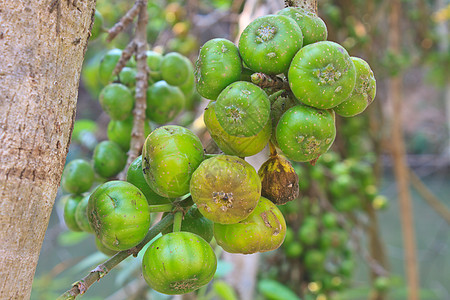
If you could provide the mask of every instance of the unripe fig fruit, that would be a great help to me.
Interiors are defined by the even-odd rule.
[[[105,86],[110,82],[114,80],[113,71],[119,60],[122,54],[122,50],[116,48],[108,51],[102,59],[101,59],[99,67],[99,74],[100,82]]]
[[[297,24],[300,28],[302,32],[303,36],[303,46],[304,46],[320,41],[326,41],[328,33],[326,25],[322,19],[317,15],[305,9],[298,7],[288,7],[281,10],[276,14],[283,15],[292,18]]]
[[[124,120],[123,121],[111,120],[108,125],[107,131],[107,135],[109,140],[116,143],[120,146],[123,151],[128,151],[130,147],[131,139],[131,135],[133,127],[133,122],[134,118],[132,114],[131,116]],[[147,136],[152,132],[150,124],[147,119],[144,124],[144,136]]]
[[[293,58],[289,68],[288,79],[291,89],[296,98],[302,103],[316,108],[323,109],[331,108],[341,103],[347,99],[353,91],[356,80],[356,72],[355,67],[347,52],[343,47],[336,43],[328,41],[322,41],[303,47]]]
[[[271,134],[271,122],[269,121],[266,125],[256,136],[244,137],[233,136],[227,133],[222,127],[216,117],[215,108],[216,102],[211,101],[206,108],[204,114],[204,121],[209,133],[218,146],[225,154],[238,156],[241,157],[245,157],[254,155],[262,151],[269,141]]]
[[[286,232],[286,225],[285,220],[280,210],[274,204],[264,197],[261,197],[254,211],[245,219],[235,224],[214,224],[214,236],[218,244],[226,251],[232,253],[238,253],[249,254],[259,252],[264,252],[274,250],[281,246],[284,240]]]
[[[146,181],[144,175],[142,167],[142,154],[133,161],[127,171],[126,181],[130,182],[138,188],[145,196],[149,205],[163,204],[170,203],[170,199],[161,196],[151,189],[151,188]]]
[[[149,246],[144,255],[142,261],[142,267],[143,277],[150,287],[158,292],[171,295],[188,293],[194,291],[210,282],[214,275],[217,267],[217,259],[213,250],[209,244],[199,236],[193,233],[187,232],[173,232],[164,235],[156,240]]]
[[[215,108],[217,119],[224,130],[229,134],[235,136],[248,137],[257,135],[266,125],[270,117],[270,102],[266,93],[259,87],[251,83],[242,81],[239,81],[231,84],[222,91],[217,99]]]
[[[111,141],[103,141],[96,146],[93,153],[94,169],[97,174],[105,178],[108,178],[117,175],[125,166],[127,157],[125,152],[121,149],[119,145]]]
[[[73,194],[80,194],[85,192],[89,190],[93,184],[95,175],[92,165],[84,159],[76,159],[71,161],[65,166],[64,171],[62,177],[62,188],[66,191]]]
[[[217,38],[219,39],[213,39],[205,43],[200,50],[199,56],[197,60],[195,74],[197,90],[200,95],[211,100],[216,100],[221,91],[230,84],[241,79],[242,64],[239,51],[235,45],[230,41]]]
[[[162,80],[157,82],[149,87],[147,90],[147,100],[146,117],[158,124],[165,124],[171,121],[181,112],[184,107],[185,102],[185,98],[182,92],[178,87],[169,85],[167,82]]]
[[[257,204],[260,197],[261,189],[261,182],[254,168],[244,160],[237,157],[225,155],[219,155],[203,161],[193,174],[190,183],[190,190],[193,201],[196,203],[199,210],[204,216],[216,223],[227,224],[232,224],[243,220],[253,211]]]
[[[309,106],[298,105],[285,112],[278,123],[276,135],[279,146],[288,159],[301,162],[308,161],[312,161],[316,159],[330,148],[335,138],[336,132],[335,122],[333,116],[334,113],[326,110],[319,110]]]
[[[130,183],[123,181],[109,181],[99,186],[90,196],[87,211],[88,217],[95,234],[107,248],[118,251],[127,250],[139,244],[143,239],[149,229],[151,220],[149,207],[145,197],[139,189]]]
[[[148,136],[143,147],[142,160],[142,166],[145,178],[150,187],[158,194],[165,197],[172,198],[183,196],[189,192],[191,177],[193,173],[204,159],[204,151],[201,143],[198,137],[189,130],[181,126],[167,125],[156,129]]]
[[[345,117],[349,117],[357,115],[363,112],[372,102],[375,97],[376,91],[376,83],[375,78],[373,72],[367,62],[359,58],[355,57],[351,57],[356,69],[356,83],[354,89],[349,97],[343,102],[337,106],[333,108],[336,113],[341,116]]]
[[[90,195],[85,195],[78,204],[75,211],[75,219],[78,226],[82,231],[90,233],[93,233],[93,229],[89,222],[89,220],[87,214],[87,208],[89,200]]]
[[[60,200],[65,202],[64,209],[64,218],[66,226],[72,231],[81,232],[82,230],[78,225],[75,218],[75,212],[78,205],[81,200],[82,200],[83,196],[79,195],[68,195],[63,198]]]
[[[111,119],[116,120],[124,120],[130,116],[134,105],[134,98],[131,92],[124,84],[113,83],[108,85],[101,91],[99,100],[103,110],[109,115]]]
[[[274,75],[283,73],[287,70],[292,59],[297,52],[303,45],[303,37],[301,29],[294,20],[288,17],[280,15],[267,15],[258,18],[253,21],[245,28],[240,37],[239,42],[239,49],[242,59],[249,68],[255,71]]]
[[[179,86],[183,85],[186,81],[188,77],[191,70],[189,63],[184,56],[176,52],[171,52],[164,55],[161,62],[160,68],[162,79],[172,86]]]

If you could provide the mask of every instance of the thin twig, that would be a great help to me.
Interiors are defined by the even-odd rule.
[[[134,19],[139,13],[141,7],[147,7],[147,1],[137,0],[132,8],[121,18],[119,22],[115,24],[112,28],[108,30],[108,35],[106,41],[110,42],[131,23]],[[143,2],[145,2],[145,6],[144,4]]]
[[[262,88],[272,88],[278,90],[283,90],[290,91],[290,87],[288,82],[279,77],[262,73],[255,73],[251,75],[252,84],[253,83],[257,85]]]
[[[147,0],[141,0],[141,9],[139,13],[136,31],[134,40],[131,43],[135,44],[137,66],[135,104],[133,112],[133,128],[131,134],[130,149],[128,153],[127,167],[128,166],[140,155],[145,139],[144,132],[146,113],[146,93],[148,85],[148,77],[147,54],[146,55],[147,47],[147,34],[146,30],[148,22]],[[122,179],[126,178],[127,166],[118,176]]]
[[[420,195],[435,211],[438,214],[450,225],[450,211],[430,190],[422,181],[416,174],[413,170],[410,170],[409,173],[412,185],[415,189]]]
[[[116,266],[130,255],[136,256],[139,251],[149,242],[154,238],[161,232],[171,225],[174,217],[173,214],[169,214],[166,216],[149,230],[143,241],[137,246],[131,249],[119,252],[103,263],[94,268],[90,273],[80,280],[73,284],[72,288],[61,295],[56,300],[71,300],[75,299],[78,295],[83,294],[87,291],[92,284],[99,280],[103,277]]]
[[[136,52],[136,43],[133,41],[131,41],[122,52],[121,56],[115,67],[113,71],[113,75],[115,76],[119,74],[126,65],[131,58]]]

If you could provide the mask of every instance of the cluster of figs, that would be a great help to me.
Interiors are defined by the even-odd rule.
[[[286,221],[277,206],[298,197],[298,178],[289,160],[303,162],[314,161],[331,147],[336,135],[335,113],[345,116],[353,116],[363,111],[375,96],[375,79],[367,63],[360,59],[351,57],[343,47],[333,42],[326,41],[327,31],[325,24],[318,16],[300,8],[288,7],[275,14],[257,18],[246,27],[239,40],[239,47],[224,39],[211,39],[201,48],[195,71],[196,88],[200,95],[211,100],[204,113],[205,126],[223,154],[206,154],[199,138],[187,128],[175,125],[160,126],[149,134],[143,147],[142,154],[128,169],[127,181],[109,181],[96,188],[89,197],[85,211],[91,228],[102,245],[113,251],[123,251],[137,246],[145,237],[151,225],[151,213],[157,205],[171,204],[176,199],[192,198],[193,206],[185,215],[180,228],[173,228],[150,244],[144,255],[142,265],[143,276],[151,288],[166,294],[180,294],[193,291],[208,283],[212,279],[217,267],[217,259],[209,243],[212,238],[227,252],[249,254],[277,249],[283,243],[286,233]],[[269,142],[271,146],[271,156],[257,172],[244,158],[261,152]],[[288,159],[278,155],[275,147],[279,148]]]
[[[327,41],[327,28],[322,19],[315,14],[302,8],[290,7],[281,10],[274,15],[268,15],[257,18],[246,27],[241,35],[237,46],[229,40],[218,38],[206,42],[202,48],[196,66],[196,83],[199,94],[211,101],[205,111],[204,120],[210,134],[219,147],[224,153],[241,157],[250,156],[258,153],[270,142],[274,149],[280,149],[288,160],[272,152],[272,156],[260,172],[269,186],[263,185],[263,194],[279,205],[296,198],[296,176],[289,161],[313,163],[332,146],[336,136],[335,113],[346,118],[362,113],[373,100],[376,92],[376,82],[370,66],[361,58],[351,57],[343,47],[335,42]]]

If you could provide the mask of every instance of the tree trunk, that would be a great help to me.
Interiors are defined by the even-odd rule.
[[[0,299],[26,299],[30,297],[32,282],[42,243],[59,184],[67,153],[74,120],[81,68],[94,16],[95,0],[84,1],[42,0],[35,1],[15,0],[0,0],[0,178]]]

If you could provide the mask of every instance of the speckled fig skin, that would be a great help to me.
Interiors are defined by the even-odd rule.
[[[353,91],[349,97],[343,102],[337,106],[333,108],[336,113],[341,116],[346,117],[351,117],[359,114],[363,112],[372,102],[375,97],[376,93],[376,81],[373,72],[370,67],[368,63],[362,59],[357,57],[351,57],[356,69],[357,74],[356,77],[356,83]]]
[[[169,125],[157,128],[149,135],[144,143],[142,155],[142,167],[145,179],[153,191],[164,197],[171,198],[181,197],[189,192],[191,175],[204,159],[204,151],[201,142],[198,137],[189,130],[181,126]]]
[[[299,7],[288,7],[279,11],[276,15],[283,15],[292,18],[299,26],[302,31],[303,37],[303,46],[304,46],[320,41],[326,41],[328,33],[326,25],[322,19],[314,13]]]
[[[204,121],[208,131],[213,139],[219,147],[225,154],[238,156],[241,157],[245,157],[254,155],[262,151],[267,144],[271,136],[271,122],[269,121],[266,125],[257,135],[249,137],[239,137],[228,134],[221,126],[217,119],[215,111],[215,102],[210,102],[206,108],[204,114]]]
[[[322,41],[303,47],[295,56],[292,60],[288,73],[288,80],[292,91],[297,100],[307,105],[321,109],[328,109],[340,104],[348,98],[353,91],[356,81],[356,72],[355,67],[347,52],[343,47],[336,43],[328,41]]]
[[[283,73],[287,70],[292,59],[297,52],[303,45],[303,37],[301,29],[294,20],[288,17],[280,15],[268,15],[257,18],[253,21],[245,28],[240,37],[239,42],[239,49],[242,59],[249,68],[255,71],[274,75]]]
[[[311,107],[303,105],[297,105],[284,113],[277,126],[276,135],[279,147],[288,159],[299,162],[313,161],[330,148],[335,139],[336,133],[334,114],[333,110],[321,110]]]
[[[148,204],[146,198],[139,189],[130,183],[123,181],[110,181],[101,185],[91,194],[87,208],[87,212],[88,218],[97,238],[99,238],[103,245],[112,250],[120,251],[129,249],[137,245],[142,241],[150,227],[151,218]]]
[[[276,128],[279,121],[281,117],[286,111],[292,107],[296,106],[298,104],[294,97],[290,95],[287,96],[281,95],[276,98],[276,100],[272,103],[271,108],[271,112],[270,114],[271,118],[272,130],[271,141],[274,145],[278,147],[278,143],[276,139]]]
[[[258,175],[255,169],[249,163],[235,156],[219,155],[202,162],[192,176],[190,184],[190,190],[193,201],[197,204],[198,210],[207,218],[216,223],[227,224],[231,224],[236,223],[246,218],[253,211],[257,204],[261,193],[261,183]]]
[[[217,264],[217,259],[213,250],[209,244],[199,236],[193,233],[187,232],[173,232],[164,235],[156,240],[149,246],[144,255],[142,261],[142,272],[145,280],[151,288],[161,293],[171,295],[188,293],[194,291],[210,282],[216,272]]]
[[[231,84],[222,91],[216,101],[215,110],[218,122],[227,133],[234,136],[246,137],[255,136],[265,127],[270,118],[270,101],[266,93],[259,87],[251,83],[243,81],[239,81]]]
[[[235,253],[250,254],[258,252],[264,252],[274,250],[281,246],[284,240],[286,233],[286,222],[280,210],[272,202],[265,198],[261,197],[255,210],[245,219],[235,224],[214,224],[214,236],[218,244],[226,251],[230,253]]]
[[[241,79],[242,63],[239,51],[236,46],[231,41],[221,38],[217,38],[208,41],[201,48],[196,64],[195,77],[197,90],[200,95],[211,100],[216,100],[221,91],[230,84]]]

